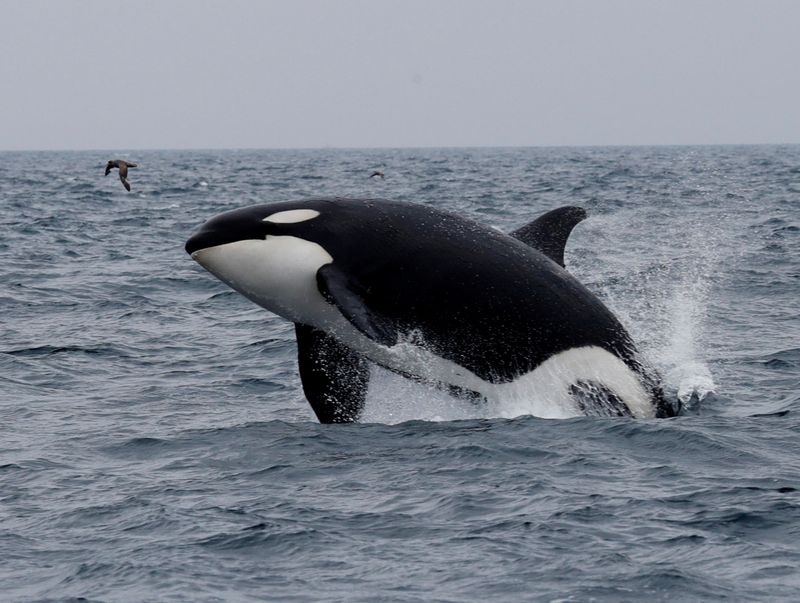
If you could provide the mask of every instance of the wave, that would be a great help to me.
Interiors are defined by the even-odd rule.
[[[44,345],[12,349],[8,350],[0,350],[0,354],[7,354],[12,356],[29,357],[38,357],[62,354],[72,354],[77,353],[91,355],[114,356],[124,358],[129,357],[129,354],[121,349],[120,347],[106,344],[102,344],[97,346],[64,346]]]

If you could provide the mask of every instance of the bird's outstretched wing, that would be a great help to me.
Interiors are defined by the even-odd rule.
[[[120,179],[127,191],[131,191],[131,187],[129,183],[124,176],[123,177],[121,173],[120,175]]]
[[[105,172],[105,176],[107,176],[110,172],[111,170],[114,166],[110,163],[106,165]]]
[[[134,168],[138,167],[137,164],[133,163],[127,163],[127,167],[130,168]]]
[[[124,162],[120,162],[119,165],[119,172],[120,178],[124,181],[127,176],[128,170],[128,165]]]

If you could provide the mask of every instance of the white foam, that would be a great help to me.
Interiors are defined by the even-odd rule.
[[[395,423],[414,419],[427,420],[454,420],[474,418],[512,418],[525,415],[531,415],[543,418],[571,418],[584,414],[570,394],[570,385],[580,381],[600,383],[616,393],[629,407],[633,416],[644,418],[653,416],[654,412],[649,397],[636,376],[618,357],[598,347],[589,346],[566,351],[551,357],[534,370],[510,383],[494,385],[482,381],[479,388],[472,388],[486,396],[486,400],[474,402],[454,397],[431,386],[416,383],[379,368],[373,369],[362,422]],[[427,358],[431,366],[436,364],[435,359]]]
[[[465,420],[484,416],[480,407],[467,401],[450,396],[446,392],[414,382],[382,368],[373,365],[365,407],[360,422],[394,424],[411,420],[438,421]]]
[[[683,283],[676,286],[674,290],[669,323],[671,327],[668,344],[661,352],[661,361],[665,368],[665,379],[668,390],[674,391],[682,403],[686,404],[693,398],[700,402],[710,393],[715,393],[716,387],[710,369],[700,356],[697,349],[706,317],[705,310],[707,306],[708,280],[693,280],[693,283]]]
[[[665,377],[667,384],[672,386],[676,391],[676,395],[683,404],[689,404],[693,402],[702,402],[708,395],[716,393],[716,386],[709,368],[705,363],[694,361],[688,361],[672,368]]]

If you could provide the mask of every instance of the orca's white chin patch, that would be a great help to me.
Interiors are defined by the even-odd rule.
[[[191,257],[220,280],[249,299],[270,311],[291,321],[314,325],[324,324],[332,309],[319,292],[316,280],[316,274],[320,267],[334,260],[320,245],[293,236],[267,236],[266,239],[246,239],[199,250],[192,253]]]

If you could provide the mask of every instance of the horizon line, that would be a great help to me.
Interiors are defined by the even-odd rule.
[[[797,146],[800,142],[727,142],[725,143],[622,143],[600,144],[574,144],[476,145],[440,145],[376,146],[343,146],[335,145],[313,146],[291,146],[262,147],[258,146],[224,147],[137,147],[75,148],[38,148],[0,149],[0,153],[87,152],[105,152],[118,150],[147,152],[156,151],[321,151],[340,150],[353,151],[408,150],[463,149],[513,149],[584,148],[647,148],[662,147],[666,148],[687,147]]]

